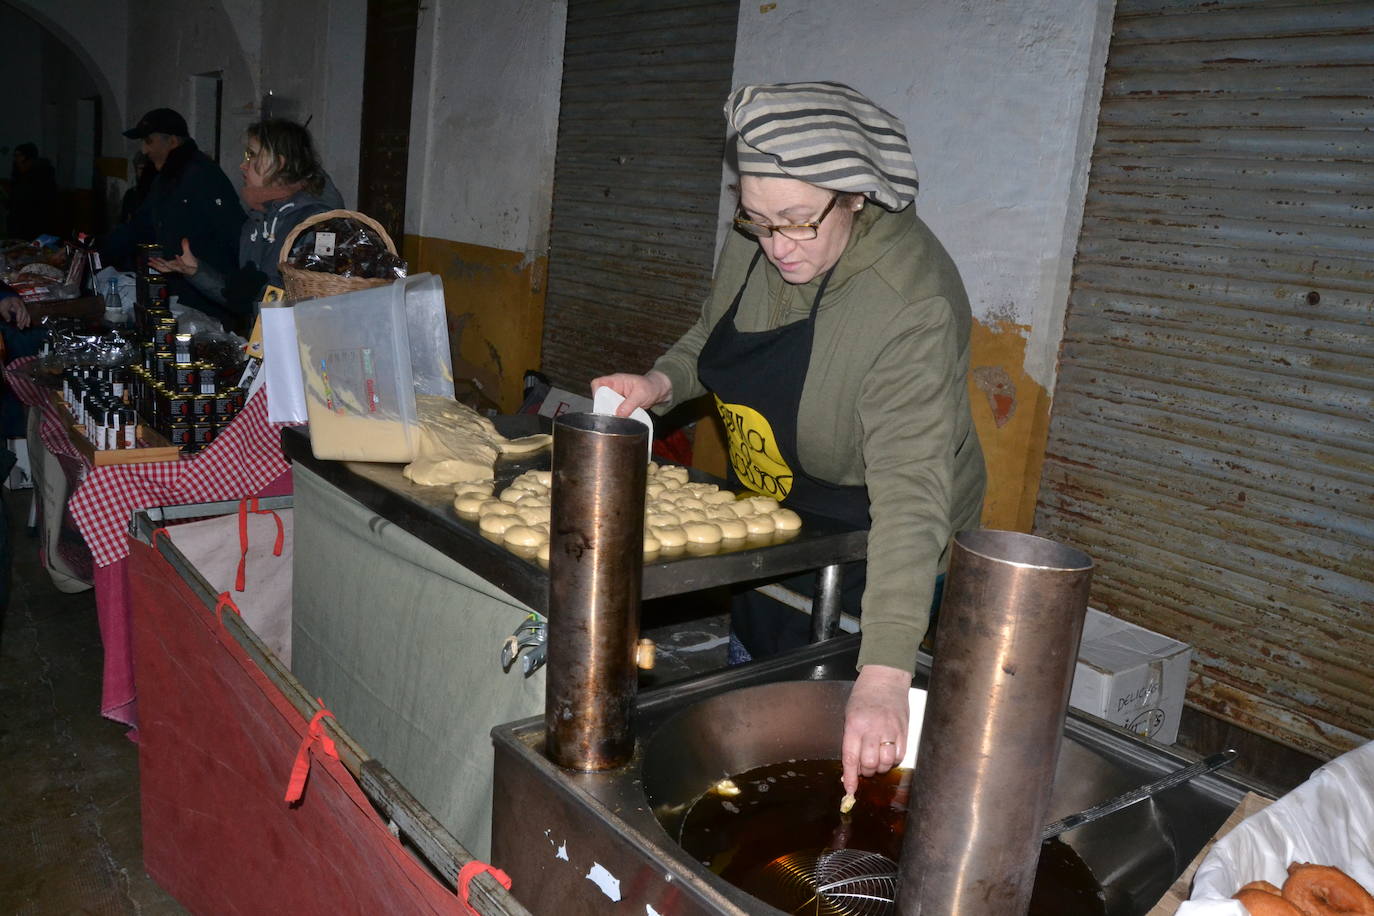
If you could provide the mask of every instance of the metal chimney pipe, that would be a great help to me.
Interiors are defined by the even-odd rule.
[[[637,684],[635,656],[641,597],[647,430],[636,420],[589,414],[569,414],[555,420],[552,465],[545,726],[547,756],[566,769],[588,772],[614,768],[627,762],[635,749],[629,718]]]
[[[1024,916],[1029,906],[1052,788],[1089,591],[1093,560],[1082,552],[1050,540],[1015,532],[979,530],[958,534],[954,540],[939,619],[930,689],[913,782],[918,787],[900,863],[897,913],[906,916]]]

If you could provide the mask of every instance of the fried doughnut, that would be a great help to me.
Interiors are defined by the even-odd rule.
[[[1257,890],[1276,895],[1281,895],[1282,891],[1279,887],[1265,880],[1257,880],[1248,883],[1240,888],[1240,891],[1251,890]]]
[[[1289,865],[1287,878],[1282,889],[1283,897],[1303,912],[1324,916],[1374,916],[1374,899],[1361,885],[1339,868],[1315,864],[1294,862]]]
[[[1308,916],[1299,909],[1279,895],[1247,886],[1233,895],[1244,907],[1251,916]]]

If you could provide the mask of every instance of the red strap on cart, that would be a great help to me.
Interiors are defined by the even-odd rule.
[[[272,555],[281,557],[284,547],[284,525],[281,518],[275,511],[268,509],[260,509],[257,496],[241,499],[238,512],[238,524],[240,544],[240,558],[235,579],[235,591],[244,592],[246,585],[246,556],[248,549],[248,539],[247,518],[249,513],[271,515],[276,522],[277,534]]]
[[[323,698],[317,698],[321,707],[310,720],[306,734],[303,738],[295,759],[285,795],[285,802],[289,805],[299,802],[302,797],[309,770],[309,750],[311,745],[318,742],[324,753],[334,759],[338,760],[338,753],[334,742],[325,731],[321,721],[325,717],[333,717],[333,713],[324,707]]]
[[[222,628],[223,624],[223,613],[225,608],[228,607],[241,617],[241,612],[229,592],[223,592],[218,595],[215,610],[218,622]]]
[[[153,529],[150,536],[150,545],[156,547],[158,535],[160,535],[171,540],[169,530],[164,526]]]
[[[473,860],[462,867],[457,878],[457,891],[467,913],[473,916],[482,916],[469,902],[470,889],[469,885],[473,878],[483,873],[490,873],[508,891],[512,885],[512,879],[502,870],[484,862]]]

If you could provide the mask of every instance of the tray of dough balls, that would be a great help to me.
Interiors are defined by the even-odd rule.
[[[489,479],[446,486],[421,486],[406,478],[399,464],[320,460],[313,456],[306,429],[286,428],[282,437],[283,449],[292,460],[319,475],[352,498],[539,612],[547,609],[547,560],[540,562],[540,546],[547,543],[550,451],[498,458]],[[727,491],[724,481],[699,470],[665,463],[651,467],[646,485],[646,554],[641,593],[646,600],[746,581],[769,579],[866,557],[867,532],[809,513],[778,512],[781,507],[772,499]],[[535,417],[494,417],[497,428],[507,435],[527,434]],[[484,506],[488,517],[511,521],[488,521],[483,531]]]
[[[644,551],[645,563],[682,556],[707,556],[723,552],[779,544],[797,536],[804,526],[800,515],[770,498],[730,491],[710,482],[693,479],[688,468],[651,462],[646,475]],[[546,470],[526,470],[496,494],[494,480],[455,485],[454,509],[461,518],[476,522],[483,537],[520,556],[534,559],[547,568],[549,557],[551,474]]]

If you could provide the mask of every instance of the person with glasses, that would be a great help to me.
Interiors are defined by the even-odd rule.
[[[306,127],[286,119],[266,119],[248,127],[240,170],[243,177],[242,197],[248,215],[240,231],[237,268],[227,273],[200,259],[189,239],[183,239],[179,256],[150,261],[157,270],[186,277],[198,290],[221,305],[232,315],[232,324],[240,330],[251,324],[266,286],[283,286],[278,266],[284,240],[297,225],[310,216],[344,207],[341,196],[326,174]]]
[[[625,396],[619,415],[644,406],[660,413],[709,391],[724,422],[729,445],[731,482],[799,510],[869,530],[866,562],[844,569],[844,607],[863,616],[858,678],[848,702],[842,751],[845,791],[853,794],[859,776],[889,770],[905,753],[910,682],[955,531],[979,526],[986,472],[967,393],[972,312],[955,262],[914,210],[918,180],[903,124],[858,91],[833,82],[742,86],[725,104],[739,160],[739,202],[734,235],[725,242],[700,319],[645,375],[618,373],[593,380]],[[768,656],[809,642],[809,619],[748,590],[732,603],[731,662]]]
[[[225,273],[237,267],[239,230],[246,217],[232,184],[220,165],[200,150],[189,134],[184,117],[170,108],[149,110],[124,136],[140,141],[140,147],[157,171],[146,196],[128,222],[118,225],[105,239],[100,249],[106,263],[131,270],[137,245],[156,242],[169,257],[180,251],[185,238],[204,262]],[[198,289],[184,276],[172,275],[169,279],[169,293],[178,297],[180,302],[222,320],[230,316],[225,307]]]

